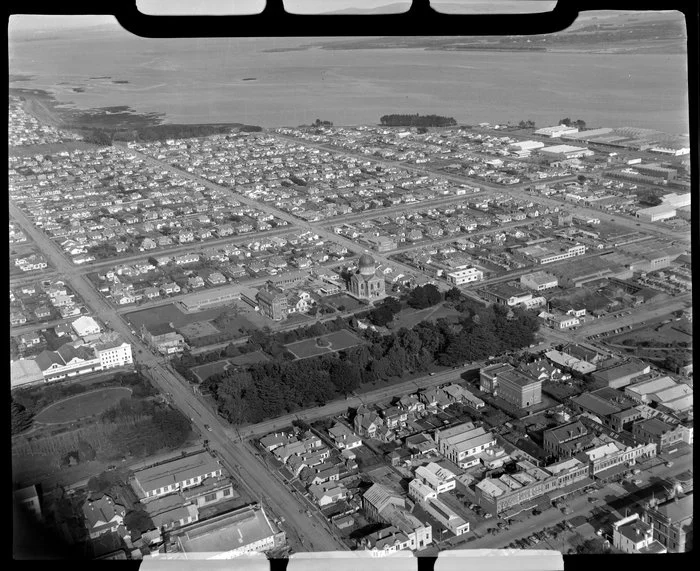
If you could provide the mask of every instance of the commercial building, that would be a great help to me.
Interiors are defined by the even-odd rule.
[[[684,412],[692,407],[693,403],[693,389],[687,383],[678,383],[669,377],[666,376],[630,385],[625,388],[625,394],[629,396],[636,401],[645,404],[655,404],[657,408],[662,408],[671,412]]]
[[[432,543],[432,527],[422,522],[409,512],[404,498],[392,492],[384,486],[375,483],[362,495],[362,503],[364,511],[371,520],[386,523],[393,526],[406,536],[408,541],[407,548],[413,550],[422,550]]]
[[[595,381],[605,383],[608,387],[617,389],[629,385],[635,377],[648,373],[650,370],[650,366],[642,361],[635,359],[631,359],[606,368],[600,368],[591,374]]]
[[[83,338],[99,334],[101,329],[98,323],[90,316],[82,316],[71,323],[71,327],[79,337]]]
[[[509,145],[509,149],[520,151],[529,151],[537,149],[544,147],[544,143],[540,141],[527,140],[525,141],[520,141],[513,143]]]
[[[462,285],[464,284],[483,280],[483,272],[474,267],[470,267],[447,273],[446,274],[447,281],[456,286]]]
[[[101,368],[104,370],[115,367],[119,367],[133,364],[133,359],[131,345],[128,343],[119,339],[116,336],[94,345],[95,353],[99,359]]]
[[[470,524],[455,512],[444,502],[437,497],[428,499],[420,505],[456,537],[470,531]]]
[[[653,537],[671,553],[681,553],[688,550],[688,539],[692,538],[693,516],[693,497],[692,493],[683,497],[674,497],[666,502],[650,506],[642,512],[642,520],[653,527]]]
[[[140,331],[142,339],[154,349],[163,354],[172,354],[182,352],[186,346],[185,340],[183,336],[176,332],[172,324],[162,324],[151,326],[150,330],[143,324]]]
[[[558,287],[558,278],[555,276],[544,271],[537,271],[520,277],[520,284],[529,289],[535,291],[542,291],[553,288]]]
[[[455,474],[433,462],[431,462],[424,466],[419,466],[414,473],[416,478],[424,484],[428,486],[438,494],[446,492],[455,488],[456,484],[455,479]]]
[[[155,498],[196,486],[200,485],[208,477],[216,478],[222,475],[221,465],[206,451],[188,456],[176,458],[149,468],[135,471],[132,486],[140,498]]]
[[[95,354],[93,349],[85,346],[75,347],[69,344],[65,344],[55,351],[45,350],[36,357],[35,361],[41,370],[45,381],[53,381],[101,370],[100,360]]]
[[[550,506],[554,495],[558,492],[563,496],[591,483],[588,463],[573,458],[545,469],[538,468],[528,461],[522,460],[517,462],[518,472],[505,474],[498,478],[484,478],[474,488],[476,503],[489,513],[495,516],[509,517],[525,510],[540,506],[545,508]]]
[[[609,437],[601,438],[606,441],[602,445],[578,453],[575,457],[583,462],[588,464],[590,468],[590,476],[602,481],[606,481],[620,477],[630,466],[635,464],[637,459],[655,457],[657,452],[655,444],[641,444],[634,446],[627,446]]]
[[[550,454],[559,458],[567,458],[573,456],[584,449],[591,442],[592,438],[584,424],[578,420],[550,429],[543,431],[543,448]]]
[[[571,244],[567,242],[553,241],[542,244],[536,244],[517,249],[516,252],[528,259],[542,265],[556,262],[585,254],[586,252],[586,246],[582,244]]]
[[[683,441],[685,434],[684,429],[679,425],[671,425],[657,418],[653,417],[635,422],[632,427],[632,434],[641,441],[656,444],[659,453]]]
[[[487,301],[503,305],[513,306],[525,304],[533,298],[532,292],[528,291],[524,291],[516,287],[506,284],[498,284],[479,290],[480,295]]]
[[[618,550],[628,554],[637,553],[645,553],[650,554],[667,552],[666,548],[653,537],[653,525],[644,522],[639,515],[635,513],[612,524],[613,532],[613,546]]]
[[[285,533],[277,529],[267,516],[263,508],[254,504],[192,524],[171,532],[171,540],[176,551],[183,554],[186,559],[231,559],[247,554],[257,552],[263,553],[275,548],[282,547],[286,542]]]
[[[179,300],[181,304],[186,311],[199,311],[203,309],[231,302],[240,299],[240,286],[229,286],[206,290],[184,296]]]
[[[479,464],[479,454],[486,450],[495,446],[496,440],[493,434],[486,431],[482,426],[477,427],[469,422],[449,428],[437,430],[434,437],[440,453],[461,468],[467,468]]]

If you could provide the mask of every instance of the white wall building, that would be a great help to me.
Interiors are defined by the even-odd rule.
[[[483,272],[474,267],[470,267],[447,273],[446,277],[449,282],[455,285],[462,285],[464,284],[483,280]]]
[[[79,337],[87,337],[87,336],[99,334],[101,329],[98,323],[90,316],[82,316],[71,323],[71,327]]]

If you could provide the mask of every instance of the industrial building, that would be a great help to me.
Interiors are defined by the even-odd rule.
[[[479,464],[478,454],[495,446],[496,440],[493,434],[486,431],[482,426],[477,427],[469,422],[446,429],[440,429],[435,432],[435,440],[441,454],[450,460],[461,468],[467,468]]]
[[[571,127],[564,125],[560,125],[541,128],[535,131],[534,130],[534,134],[548,137],[552,138],[556,138],[577,133],[578,133],[579,129],[575,127]]]
[[[544,271],[539,271],[527,274],[520,277],[520,284],[534,291],[542,291],[554,288],[558,286],[558,277]]]
[[[556,145],[542,148],[538,152],[543,155],[557,159],[568,159],[588,157],[594,155],[593,151],[585,147],[579,147],[568,145]]]

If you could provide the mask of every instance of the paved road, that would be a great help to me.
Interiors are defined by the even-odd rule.
[[[601,489],[597,489],[592,494],[584,494],[571,499],[566,502],[573,511],[567,515],[554,508],[546,510],[537,516],[530,516],[522,522],[513,522],[508,530],[500,530],[496,535],[484,534],[486,529],[497,526],[498,519],[487,520],[476,528],[477,535],[482,535],[478,539],[455,546],[459,548],[479,549],[494,548],[503,548],[515,540],[527,537],[533,533],[555,525],[561,521],[570,520],[577,516],[589,517],[594,509],[605,506],[606,497],[627,495],[627,491],[616,483],[611,483]],[[692,454],[688,454],[675,460],[673,467],[668,469],[660,460],[656,466],[650,469],[644,464],[636,465],[643,471],[634,478],[640,478],[643,482],[638,489],[642,490],[657,478],[671,478],[687,470],[692,468]],[[598,502],[592,503],[587,499],[591,496],[597,498]]]
[[[356,408],[363,404],[369,404],[426,388],[433,387],[452,381],[460,381],[460,375],[467,371],[480,368],[480,363],[474,363],[467,366],[437,372],[433,375],[428,375],[388,386],[345,399],[337,400],[320,407],[305,410],[290,414],[268,421],[240,428],[239,432],[242,437],[247,438],[262,435],[285,426],[289,426],[292,421],[299,419],[309,422],[326,416],[344,413],[350,408]]]
[[[93,287],[87,279],[73,270],[70,263],[55,244],[31,224],[24,214],[14,205],[10,203],[10,213],[50,259],[58,270],[66,274],[68,283],[109,327],[119,333],[127,342],[131,343],[135,359],[163,393],[170,393],[172,403],[186,415],[193,418],[193,424],[203,434],[208,434],[213,447],[218,453],[226,468],[237,477],[251,497],[269,498],[273,512],[286,518],[288,528],[295,530],[305,539],[307,547],[315,551],[344,549],[344,545],[324,530],[317,529],[304,514],[299,514],[298,505],[290,492],[274,480],[265,470],[258,466],[250,453],[232,441],[233,432],[201,402],[196,397],[189,386],[171,369],[165,365],[162,357],[154,355],[144,344],[141,339],[131,333],[131,328]],[[211,433],[204,428],[205,423],[211,427]]]
[[[524,189],[539,183],[551,185],[555,183],[576,180],[578,175],[574,175],[521,183],[505,186],[476,179],[445,173],[427,165],[419,167],[393,161],[381,160],[371,157],[372,162],[428,175],[438,176],[459,184],[466,184],[493,191],[513,194],[522,199],[535,200],[546,205],[563,207],[567,210],[597,218],[611,220],[620,226],[631,230],[638,231],[642,230],[653,235],[678,241],[685,245],[690,246],[690,232],[680,232],[652,223],[643,221],[627,215],[614,214],[577,204],[530,193]],[[310,147],[314,147],[339,154],[368,160],[367,156],[328,145],[316,143],[286,135],[280,135],[271,130],[269,134],[277,138],[290,140]]]
[[[249,239],[254,240],[269,237],[277,236],[293,231],[293,228],[286,226],[266,231],[220,238],[204,241],[199,241],[183,244],[178,244],[168,247],[164,247],[131,255],[118,257],[105,260],[98,260],[80,265],[78,271],[83,274],[95,272],[103,269],[110,268],[116,265],[126,264],[138,261],[144,261],[151,257],[158,257],[162,255],[166,255],[173,256],[184,252],[201,251],[207,251],[222,245],[241,243]]]

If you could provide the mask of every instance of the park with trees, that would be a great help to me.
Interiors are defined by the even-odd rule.
[[[397,382],[407,375],[425,373],[435,366],[458,366],[530,345],[539,326],[537,316],[523,309],[490,305],[485,307],[452,291],[448,294],[459,314],[458,318],[419,322],[413,329],[401,328],[383,335],[371,328],[359,329],[357,318],[339,319],[323,324],[318,323],[299,330],[274,333],[259,331],[253,333],[247,343],[251,347],[278,356],[273,361],[252,364],[246,367],[231,368],[206,378],[201,387],[212,396],[221,415],[235,425],[254,423],[313,406],[320,406],[369,384]],[[282,345],[300,338],[314,337],[327,333],[329,328],[352,328],[364,340],[363,344],[334,353],[293,361]],[[365,315],[370,322],[391,313],[401,305],[399,300],[390,298]],[[175,367],[187,375],[191,366],[202,363],[206,357],[185,354],[175,361]],[[432,289],[425,287],[406,299],[420,307],[434,300]]]

